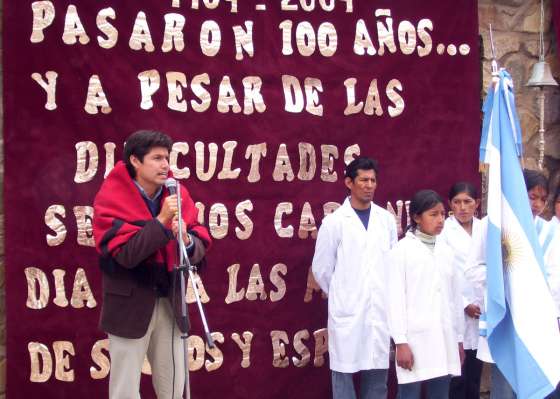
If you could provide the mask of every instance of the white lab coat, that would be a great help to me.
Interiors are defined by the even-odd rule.
[[[478,295],[482,296],[481,309],[484,314],[485,310],[486,288],[486,241],[488,222],[488,218],[484,217],[480,222],[479,227],[475,233],[473,230],[471,252],[467,260],[465,268],[465,278],[470,283],[474,290]],[[487,339],[483,336],[478,336],[477,358],[488,363],[494,363],[489,350]]]
[[[556,233],[558,225],[558,219],[554,216],[549,222],[538,216],[535,219],[535,225],[537,232],[540,244],[543,249],[543,254],[545,258],[545,262],[546,264],[546,259],[551,247],[550,245],[552,242]]]
[[[547,251],[545,255],[545,264],[547,268],[547,281],[552,295],[557,308],[557,315],[560,319],[560,226],[555,226],[556,231]]]
[[[445,222],[444,228],[440,236],[443,241],[452,248],[455,256],[455,263],[459,268],[459,273],[463,290],[463,310],[472,303],[478,306],[482,309],[484,292],[476,289],[465,277],[465,270],[468,258],[471,252],[473,241],[472,237],[459,223],[454,216],[450,216]],[[464,313],[465,323],[465,329],[463,333],[463,344],[465,350],[476,350],[478,346],[479,328],[478,319],[473,318]],[[472,235],[480,235],[479,230],[481,227],[479,218],[473,218]]]
[[[328,343],[331,370],[347,373],[351,373],[361,370],[388,368],[390,342],[386,314],[387,303],[386,296],[386,271],[385,256],[397,240],[396,224],[393,216],[387,211],[372,203],[367,232],[347,198],[342,206],[324,219],[318,234],[312,268],[315,279],[321,288],[328,296]]]
[[[408,232],[391,252],[389,266],[389,309],[388,316],[391,335],[396,344],[408,343],[414,357],[414,365],[411,371],[396,366],[398,384],[403,384],[426,380],[447,375],[461,375],[461,368],[458,344],[463,341],[462,332],[464,328],[464,322],[459,269],[453,265],[454,256],[450,247],[438,237],[433,252],[412,233]]]
[[[557,316],[560,317],[560,224],[557,218],[553,217],[547,224],[545,229],[540,233],[539,240],[541,245],[545,244],[544,253],[544,260],[547,273],[547,281],[552,295],[557,308]]]
[[[549,222],[539,216],[535,216],[537,217],[534,217],[534,222],[537,233],[541,246],[545,237],[548,232],[549,226],[550,228]]]

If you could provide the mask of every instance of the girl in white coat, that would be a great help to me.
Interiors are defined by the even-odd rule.
[[[449,396],[454,399],[480,399],[480,384],[482,368],[482,362],[476,356],[479,334],[479,322],[485,291],[467,281],[465,277],[465,269],[469,255],[472,251],[473,237],[480,236],[481,221],[474,216],[480,203],[478,193],[474,186],[467,182],[458,182],[451,187],[448,198],[452,215],[447,218],[440,238],[451,247],[457,260],[456,265],[461,278],[463,289],[463,303],[465,323],[464,338],[465,361],[462,368],[461,376],[452,378]]]
[[[396,346],[396,367],[398,382],[398,399],[419,399],[422,381],[426,384],[428,399],[448,399],[450,375],[460,375],[463,355],[462,334],[464,321],[460,282],[460,278],[453,264],[453,254],[450,247],[435,237],[442,232],[445,218],[445,210],[441,199],[438,194],[431,190],[422,190],[415,194],[410,205],[412,224],[411,229],[390,253],[389,266],[389,303],[388,310],[389,329]]]
[[[541,246],[542,246],[548,283],[555,302],[560,306],[560,265],[558,261],[558,256],[560,253],[560,237],[558,224],[558,220],[554,216],[549,222],[542,218],[540,216],[545,209],[548,196],[548,181],[544,175],[538,171],[528,170],[524,170],[523,173],[532,213],[535,221],[535,225]],[[556,210],[559,191],[557,189],[554,199],[554,209]]]

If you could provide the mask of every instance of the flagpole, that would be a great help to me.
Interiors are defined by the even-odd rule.
[[[495,87],[495,85],[499,80],[499,71],[496,56],[495,46],[494,44],[492,26],[493,25],[489,24],[489,32],[491,49],[492,57],[491,68],[492,66],[492,81]]]
[[[489,165],[481,161],[479,164],[479,171],[481,175],[481,189],[482,193],[481,216],[485,216],[487,212],[488,194],[488,167]],[[491,55],[492,55],[491,68],[492,82],[491,89],[495,90],[497,85],[499,81],[499,72],[498,63],[497,63],[495,46],[493,36],[492,24],[489,24],[489,35]]]
[[[500,81],[499,73],[501,69],[498,64],[496,54],[496,49],[493,36],[492,24],[489,24],[489,32],[490,48],[492,57],[491,66],[491,70],[492,80],[491,89],[495,90]],[[481,185],[482,197],[481,212],[483,216],[487,214],[488,192],[488,181],[489,165],[481,161],[479,164],[479,171],[481,174]],[[525,163],[522,154],[518,158],[522,169],[525,169]]]

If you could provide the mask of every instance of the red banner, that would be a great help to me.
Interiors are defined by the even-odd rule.
[[[91,234],[92,201],[104,177],[121,156],[124,138],[137,129],[159,129],[175,140],[171,161],[175,175],[188,187],[215,242],[200,284],[208,318],[219,349],[205,349],[197,309],[189,306],[194,327],[189,342],[192,392],[194,398],[326,398],[330,391],[326,342],[326,302],[309,276],[317,227],[323,217],[345,199],[343,176],[345,162],[360,153],[379,159],[380,169],[376,201],[383,206],[389,201],[403,226],[407,215],[400,202],[420,188],[433,188],[444,194],[457,179],[476,181],[480,117],[480,66],[476,1],[300,0],[262,1],[219,0],[97,1],[5,1],[3,26],[6,273],[8,398],[107,397],[109,362],[105,336],[97,327],[101,299],[100,272]],[[148,375],[142,380],[142,397],[154,397]]]
[[[554,0],[552,3],[552,22],[554,30],[555,34],[556,32],[556,37],[560,37],[559,35],[560,33],[560,4],[558,0]],[[558,42],[556,46],[559,46]]]

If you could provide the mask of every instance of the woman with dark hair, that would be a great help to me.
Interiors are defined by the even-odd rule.
[[[454,264],[461,278],[465,324],[465,329],[463,334],[465,354],[465,361],[462,368],[461,376],[455,377],[451,380],[450,393],[450,398],[459,399],[478,399],[480,395],[480,383],[482,367],[482,362],[476,358],[476,351],[478,346],[479,328],[478,323],[484,298],[484,290],[478,285],[472,284],[465,279],[465,268],[473,243],[472,235],[478,236],[481,226],[480,221],[475,215],[480,202],[478,192],[474,186],[467,182],[458,182],[451,187],[448,198],[448,203],[451,210],[450,215],[445,222],[444,228],[440,237],[454,250],[455,260]]]
[[[428,399],[448,399],[451,375],[460,375],[463,356],[462,337],[464,318],[459,274],[453,264],[453,252],[447,244],[437,237],[444,228],[445,210],[442,199],[433,190],[421,190],[414,195],[410,204],[411,226],[405,237],[391,250],[388,263],[389,289],[388,321],[390,333],[396,345],[396,367],[398,382],[398,399],[420,399],[421,385],[425,382]]]

